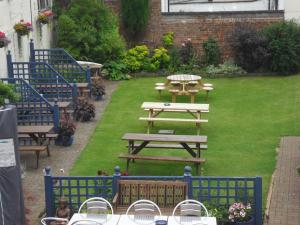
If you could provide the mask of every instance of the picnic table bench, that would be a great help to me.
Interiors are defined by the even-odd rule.
[[[26,126],[18,126],[18,133],[22,139],[27,137],[32,139],[35,143],[35,145],[25,145],[19,146],[19,151],[22,152],[34,152],[36,156],[36,168],[38,168],[39,164],[39,160],[40,152],[42,152],[46,151],[48,156],[50,156],[49,146],[49,143],[44,143],[47,139],[47,135],[49,135],[50,139],[52,136],[50,134],[53,129],[53,126],[49,125],[37,125],[35,126],[30,125]]]
[[[150,160],[165,161],[184,162],[195,163],[198,173],[200,164],[205,162],[207,160],[201,157],[201,150],[207,149],[207,145],[202,145],[207,142],[207,136],[191,135],[176,135],[154,134],[127,133],[121,138],[128,141],[128,154],[120,154],[118,158],[123,158],[127,160],[127,164],[126,169],[128,171],[130,161],[139,160]],[[141,150],[148,147],[149,148],[176,149],[186,150],[192,157],[186,157],[164,156],[160,156],[138,155]],[[160,142],[157,144],[148,144],[151,142]]]
[[[151,102],[144,102],[141,107],[143,109],[148,112],[148,117],[140,117],[139,120],[145,121],[149,122],[148,123],[147,133],[150,133],[150,130],[153,125],[154,127],[154,122],[160,121],[167,122],[179,122],[192,123],[196,124],[197,128],[197,134],[201,133],[200,132],[200,124],[208,122],[208,120],[206,119],[201,118],[202,113],[206,113],[209,112],[209,104],[197,104],[175,103],[152,102]],[[178,112],[191,114],[193,118],[175,118],[157,117],[164,112],[171,112],[178,113]]]

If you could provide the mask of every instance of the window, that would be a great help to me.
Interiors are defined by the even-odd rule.
[[[51,0],[39,0],[37,1],[38,3],[38,10],[41,10],[46,9],[51,7]]]

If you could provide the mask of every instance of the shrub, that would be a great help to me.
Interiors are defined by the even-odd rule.
[[[217,41],[212,38],[207,39],[209,40],[204,41],[202,45],[204,52],[204,61],[206,65],[218,65],[218,64],[220,60],[220,53],[219,46],[217,42]]]
[[[117,58],[124,53],[125,48],[125,44],[118,32],[118,24],[116,16],[113,13],[105,4],[100,1],[88,0],[73,0],[70,5],[67,11],[59,17],[58,24],[58,45],[71,53],[75,58],[83,60],[88,60],[102,63],[106,61],[112,60]]]
[[[170,56],[168,55],[168,51],[164,47],[160,47],[155,49],[154,48],[154,53],[150,60],[151,64],[150,64],[153,70],[149,70],[151,71],[155,71],[159,69],[167,68],[170,61]]]
[[[269,68],[273,71],[287,74],[288,73],[293,73],[299,71],[300,67],[300,25],[293,21],[285,21],[278,23],[274,24],[268,27],[263,30],[263,34],[267,37],[269,43],[268,47],[271,54],[270,66]]]
[[[196,55],[195,52],[194,48],[190,39],[189,38],[186,42],[182,43],[181,48],[179,52],[180,57],[181,61],[181,63],[186,64],[190,64],[190,63]]]
[[[169,72],[173,73],[177,71],[180,66],[180,59],[179,52],[176,46],[174,46],[169,50],[170,60],[168,70]]]
[[[128,36],[132,38],[136,38],[138,34],[139,34],[144,31],[148,22],[149,12],[149,0],[121,0],[121,16],[124,27],[126,32]]]
[[[140,71],[140,70],[144,69],[144,67],[148,62],[147,63],[147,58],[149,55],[149,50],[147,46],[145,45],[140,45],[128,50],[124,59],[124,63],[129,71],[132,72]]]
[[[167,32],[167,33],[163,35],[162,40],[163,45],[165,48],[169,48],[173,46],[174,44],[174,32]]]
[[[227,61],[222,64],[217,65],[219,66],[211,65],[202,69],[202,72],[210,77],[231,77],[239,75],[243,75],[247,72],[240,67],[236,65],[229,61]]]
[[[90,103],[86,100],[79,100],[76,104],[73,114],[75,120],[78,121],[85,122],[89,121],[93,118],[95,117],[95,106],[91,103]]]
[[[235,29],[232,35],[232,46],[234,51],[235,59],[237,64],[245,69],[250,72],[256,71],[268,64],[269,59],[270,55],[268,48],[268,41],[266,37],[249,26],[244,26],[238,25]]]
[[[17,100],[19,96],[16,94],[15,93],[13,89],[13,86],[9,84],[4,84],[1,80],[0,82],[0,107],[5,105],[5,100],[7,99],[12,102],[13,102]]]
[[[110,80],[124,80],[129,78],[129,75],[127,75],[127,68],[125,64],[124,64],[122,60],[117,60],[113,61],[110,61],[103,64],[103,68],[102,71],[103,75],[109,79]]]

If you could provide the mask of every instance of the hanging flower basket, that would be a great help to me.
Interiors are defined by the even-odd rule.
[[[48,24],[51,19],[53,18],[54,14],[51,10],[45,10],[47,11],[40,12],[38,15],[38,22],[42,24]]]
[[[20,22],[19,22],[14,25],[14,29],[20,37],[21,36],[28,35],[30,31],[31,32],[33,30],[32,25],[30,22],[25,22],[24,20],[20,20]]]
[[[0,48],[6,47],[11,41],[7,38],[5,33],[0,31]]]

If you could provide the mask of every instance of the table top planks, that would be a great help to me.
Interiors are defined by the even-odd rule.
[[[68,224],[73,224],[75,221],[80,220],[91,220],[96,221],[100,224],[113,225],[117,225],[119,221],[120,217],[120,215],[113,215],[109,214],[105,215],[93,214],[80,213],[75,213],[72,217]],[[83,224],[81,225],[97,224],[95,223],[86,221],[82,221],[84,222],[78,223],[78,225]]]
[[[167,142],[177,142],[190,143],[188,142],[195,143],[206,143],[207,141],[207,136],[193,135],[173,135],[151,134],[131,133],[126,133],[122,138],[122,140],[144,141],[148,141]]]
[[[209,111],[209,104],[200,104],[182,103],[172,103],[154,102],[144,102],[141,107],[142,108],[145,110],[155,109],[160,110],[166,110],[170,111],[173,110],[192,111]]]
[[[179,74],[175,75],[171,75],[166,78],[170,81],[188,82],[189,81],[198,81],[202,79],[202,77],[197,75],[183,74]]]
[[[45,133],[49,133],[54,127],[50,125],[28,125],[24,126],[19,126],[17,127],[19,135],[20,134],[28,134]]]

